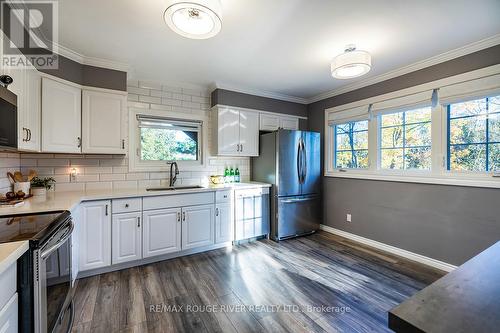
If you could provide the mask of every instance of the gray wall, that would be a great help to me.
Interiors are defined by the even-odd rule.
[[[39,71],[70,81],[79,84],[94,87],[126,91],[127,73],[122,71],[92,66],[81,64],[77,62],[60,55],[58,55],[59,67],[53,70],[40,68]]]
[[[417,184],[324,177],[323,184],[324,224],[336,228],[449,263],[459,265],[500,239],[500,190],[452,186]],[[324,109],[383,94],[500,63],[500,44],[493,47],[379,83],[313,103],[308,106],[308,122],[310,130],[321,132],[324,147]],[[353,222],[349,224],[345,222],[348,210],[353,213]]]
[[[211,95],[211,106],[219,104],[259,110],[307,117],[307,105],[305,104],[297,103],[270,98],[221,89],[215,89]]]

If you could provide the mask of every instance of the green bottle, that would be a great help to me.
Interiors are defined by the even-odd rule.
[[[238,166],[235,170],[235,180],[233,180],[237,183],[241,182],[240,181],[240,172]]]
[[[230,172],[228,167],[226,167],[224,171],[224,181],[225,183],[229,183],[230,182],[229,175]]]
[[[231,166],[229,173],[229,180],[230,178],[229,182],[233,183],[234,181],[235,175],[234,170]]]

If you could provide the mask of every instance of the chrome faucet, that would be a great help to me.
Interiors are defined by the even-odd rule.
[[[177,174],[178,176],[179,172],[178,166],[176,162],[171,162],[170,165],[170,171],[169,186],[172,187],[173,187],[177,179]]]

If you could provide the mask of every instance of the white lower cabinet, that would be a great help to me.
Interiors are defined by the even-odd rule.
[[[199,206],[182,207],[182,249],[184,250],[214,244],[214,205],[203,205]]]
[[[147,211],[143,211],[143,257],[146,258],[168,253],[180,251],[181,249],[181,208],[173,208],[169,209],[162,209]]]
[[[232,207],[231,203],[220,203],[216,205],[215,220],[215,243],[221,243],[231,241],[233,240],[233,220]]]
[[[18,295],[16,292],[10,299],[6,305],[0,310],[0,333],[17,333],[19,324],[18,317]]]
[[[84,271],[109,266],[111,263],[111,215],[110,210],[111,204],[111,200],[86,202],[81,205],[81,222],[79,230],[79,270]]]
[[[115,264],[142,259],[142,239],[141,212],[134,212],[132,213],[113,214],[112,219],[112,264]]]

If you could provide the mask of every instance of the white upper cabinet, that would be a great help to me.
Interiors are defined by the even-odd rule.
[[[126,93],[114,92],[106,92],[83,89],[82,96],[82,153],[107,154],[125,154],[126,150],[126,144],[125,140],[126,134],[126,105],[127,107]]]
[[[280,126],[280,119],[278,115],[272,114],[261,113],[260,116],[260,130],[265,131],[272,131],[277,130]]]
[[[292,116],[284,116],[276,114],[262,113],[260,115],[260,131],[274,131],[280,129],[295,130],[299,130],[299,118]]]
[[[239,123],[239,111],[228,108],[222,108],[217,110],[217,124],[216,128],[218,141],[218,155],[239,155],[239,130],[240,132]]]
[[[42,152],[67,153],[81,153],[81,89],[75,86],[43,77],[42,80]]]
[[[280,117],[280,128],[290,130],[298,130],[299,128],[299,119],[296,117]]]
[[[18,132],[20,136],[18,142],[18,148],[21,150],[39,152],[41,148],[41,75],[35,68],[26,69],[25,79],[24,102],[24,107],[20,111],[18,108],[18,118],[20,121],[18,127]],[[26,135],[26,137],[21,138],[22,135]]]
[[[244,111],[229,107],[216,107],[214,110],[214,132],[216,143],[215,147],[217,155],[224,156],[258,156],[259,128],[259,113],[252,111]]]
[[[240,155],[245,156],[259,156],[259,115],[257,112],[245,111],[240,111],[240,123],[240,145],[239,149]]]

